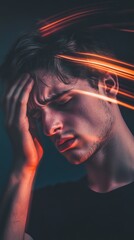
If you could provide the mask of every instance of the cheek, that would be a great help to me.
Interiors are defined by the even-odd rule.
[[[94,124],[98,118],[99,112],[98,114],[97,108],[96,108],[91,105],[91,106],[87,103],[83,101],[84,102],[76,102],[78,103],[74,105],[76,106],[72,108],[70,112],[68,112],[68,116],[66,118],[66,123],[70,123],[74,125],[74,127],[76,127],[80,125],[82,127],[86,126],[90,124],[94,125]]]
[[[73,129],[78,132],[83,130],[87,131],[87,127],[88,129],[90,124],[89,125],[90,120],[89,118],[89,114],[86,108],[81,106],[80,108],[80,106],[76,106],[73,110],[67,113],[63,113],[63,120],[65,128],[69,128]]]
[[[73,107],[71,112],[65,113],[64,118],[64,124],[69,127],[74,128],[77,132],[86,133],[86,132],[92,134],[93,136],[95,132],[99,132],[98,133],[103,131],[110,126],[113,120],[112,117],[110,110],[107,105],[108,104],[100,101],[93,101],[93,102],[89,104],[89,101],[85,101],[81,102],[79,101],[77,105],[75,105],[74,109]]]

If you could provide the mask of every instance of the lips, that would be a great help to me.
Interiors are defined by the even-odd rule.
[[[60,152],[64,152],[74,147],[75,147],[76,143],[76,138],[75,137],[71,138],[73,137],[69,138],[63,138],[58,141],[57,141],[56,145],[58,149]]]

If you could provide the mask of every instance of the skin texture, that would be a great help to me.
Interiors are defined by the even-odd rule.
[[[35,82],[31,79],[29,74],[23,76],[13,85],[9,91],[6,96],[5,105],[6,124],[9,136],[11,140],[14,150],[15,148],[14,155],[15,153],[14,162],[15,160],[14,166],[20,167],[24,166],[24,167],[36,169],[41,158],[43,153],[43,150],[39,142],[35,136],[34,131],[34,126],[29,124],[29,121],[27,115],[27,105],[30,93]]]
[[[83,79],[72,79],[72,83],[67,85],[60,81],[54,76],[42,70],[37,70],[36,75],[38,80],[34,87],[29,101],[28,108],[30,116],[35,120],[39,121],[42,127],[43,133],[51,139],[56,147],[56,141],[59,139],[71,137],[76,139],[74,144],[68,149],[64,151],[61,151],[58,149],[66,158],[70,162],[74,164],[80,164],[86,161],[90,157],[95,154],[110,136],[113,122],[113,117],[109,106],[110,104],[102,100],[84,94],[84,92],[90,92],[99,93],[100,90],[96,90],[92,88],[87,80]],[[66,90],[71,90],[70,91],[57,99],[49,102],[44,103],[46,99],[50,99],[53,95]],[[83,93],[76,92],[81,89]]]
[[[116,76],[106,73],[104,78],[98,81],[98,89],[96,90],[89,85],[90,79],[77,79],[71,78],[71,84],[66,85],[55,76],[43,70],[39,70],[35,72],[37,80],[31,92],[28,104],[28,111],[32,119],[39,122],[42,128],[43,133],[50,138],[61,154],[63,154],[68,161],[73,164],[81,164],[83,163],[86,169],[89,186],[93,191],[102,192],[112,191],[114,189],[126,185],[134,180],[134,155],[133,148],[134,140],[132,135],[121,115],[118,105],[111,102],[90,96],[88,93],[96,93],[102,96],[115,99],[118,92],[118,80]],[[57,148],[57,141],[67,138],[74,138],[75,140],[72,144],[62,149]],[[69,91],[69,92],[54,100],[53,96],[64,91]],[[112,83],[109,89],[109,81]]]
[[[35,129],[33,124],[31,125],[29,120],[27,116],[27,105],[30,93],[33,87],[34,83],[29,74],[20,77],[9,90],[6,95],[5,100],[5,121],[8,133],[13,147],[14,153],[13,165],[11,171],[8,181],[7,188],[1,202],[0,221],[0,239],[5,240],[12,240],[33,239],[25,233],[25,228],[28,210],[31,196],[31,192],[37,168],[43,154],[43,150],[41,145],[38,139],[35,135]]]
[[[44,70],[39,70],[35,72],[37,81],[33,80],[28,73],[23,76],[11,87],[6,96],[5,103],[6,126],[14,149],[14,164],[10,175],[7,189],[3,199],[1,221],[0,239],[5,240],[19,240],[26,239],[25,228],[27,217],[31,196],[31,192],[36,172],[43,153],[43,149],[39,140],[36,126],[36,122],[40,123],[44,134],[49,137],[57,148],[66,158],[70,162],[74,164],[79,164],[84,163],[86,168],[89,188],[98,192],[108,192],[134,181],[134,154],[133,150],[134,138],[126,125],[120,113],[118,106],[108,101],[101,100],[88,95],[89,92],[96,93],[108,97],[115,98],[118,90],[118,80],[107,73],[105,78],[98,82],[98,91],[91,87],[89,83],[90,79],[86,80],[80,79],[71,79],[72,83],[67,85],[60,81],[54,76]],[[54,99],[54,95],[67,90],[66,94]],[[108,80],[112,81],[112,86],[110,88],[106,86]],[[70,144],[66,143],[67,139],[76,139]]]
[[[6,103],[5,107],[7,128],[15,151],[14,166],[15,169],[22,169],[28,172],[32,170],[36,171],[43,154],[43,150],[39,140],[36,125],[37,121],[41,125],[44,135],[50,138],[60,153],[64,155],[67,160],[73,164],[79,164],[84,163],[87,170],[87,174],[90,188],[96,191],[101,192],[109,191],[120,186],[133,181],[134,177],[133,171],[134,167],[134,153],[132,150],[134,141],[133,137],[121,115],[118,105],[88,95],[89,92],[98,94],[102,96],[116,99],[118,88],[118,79],[107,72],[104,78],[98,81],[98,90],[92,88],[89,83],[91,79],[77,79],[71,78],[70,84],[65,84],[52,74],[42,69],[35,71],[36,80],[31,78],[29,74],[21,77],[12,87],[9,91],[6,97]],[[108,84],[109,79],[112,83],[110,89]],[[60,93],[57,98],[53,97]]]

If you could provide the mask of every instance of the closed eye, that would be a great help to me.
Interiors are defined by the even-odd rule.
[[[57,100],[53,102],[53,104],[56,108],[56,105],[58,107],[59,106],[63,106],[68,104],[68,102],[69,104],[72,98],[70,97],[66,98],[67,99],[63,98]]]

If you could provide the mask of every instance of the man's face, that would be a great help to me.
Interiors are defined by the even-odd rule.
[[[79,164],[84,162],[92,156],[103,146],[110,136],[111,131],[113,122],[113,117],[111,112],[109,103],[86,94],[90,92],[95,93],[99,93],[98,91],[92,88],[87,80],[79,79],[73,79],[72,83],[67,85],[57,79],[57,77],[51,75],[42,70],[36,72],[37,79],[40,79],[35,84],[32,92],[30,98],[28,106],[29,111],[31,111],[32,117],[39,119],[41,122],[44,135],[48,135],[60,153],[64,155],[68,161],[74,164]],[[57,97],[53,97],[56,95]]]

